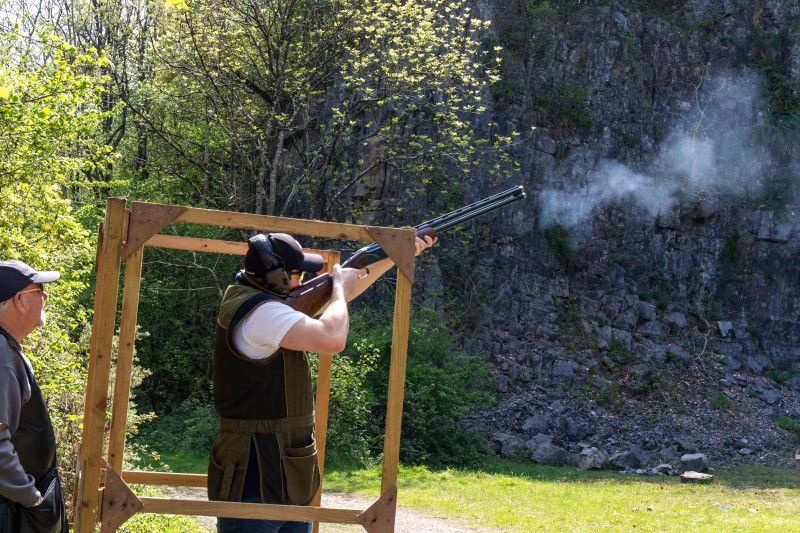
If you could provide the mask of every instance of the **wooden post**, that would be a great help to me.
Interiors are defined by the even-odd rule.
[[[93,344],[90,356],[91,380],[88,384],[90,403],[86,403],[84,416],[85,436],[83,451],[85,457],[81,462],[80,484],[81,490],[75,511],[75,531],[81,533],[94,533],[100,502],[99,485],[106,412],[108,401],[108,391],[118,292],[122,246],[127,219],[126,203],[124,199],[110,198],[107,202],[107,211],[103,226],[102,248],[99,263],[102,267],[97,282],[95,309],[92,334]]]
[[[383,467],[382,475],[381,492],[384,493],[397,483],[405,378],[406,370],[412,282],[404,273],[398,270],[393,327],[393,333],[388,391]]]
[[[122,472],[125,440],[129,402],[138,310],[143,254],[143,247],[139,247],[126,260],[125,278],[120,323],[116,371],[110,430],[108,457],[108,464],[116,472]]]
[[[82,430],[81,442],[79,448],[78,457],[76,461],[76,472],[75,485],[73,493],[73,509],[77,511],[78,505],[78,498],[83,492],[83,474],[85,470],[87,437],[88,425],[84,414],[84,424]],[[94,363],[90,355],[96,352],[96,338],[97,329],[93,324],[90,340],[89,352],[90,356],[87,365],[87,387],[85,393],[84,406],[92,404],[92,391],[91,384],[94,378]],[[103,239],[104,233],[104,226],[102,222],[98,225],[97,248],[95,262],[95,272],[97,281],[102,279],[103,273],[102,251],[104,243]],[[102,300],[101,293],[101,284],[96,282],[96,289],[94,311],[94,316],[98,316],[98,308]]]
[[[319,354],[319,363],[317,377],[317,385],[315,411],[315,434],[317,445],[319,470],[321,483],[317,492],[311,501],[311,505],[317,507],[321,505],[322,488],[324,479],[324,472],[327,436],[332,364],[333,354]],[[326,271],[331,275],[334,265],[340,262],[340,253],[336,251],[324,255],[326,263]],[[312,532],[319,533],[319,522],[314,522]]]

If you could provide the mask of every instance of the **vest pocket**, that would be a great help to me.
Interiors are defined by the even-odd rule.
[[[249,439],[241,439],[241,434],[219,433],[216,438],[209,457],[209,462],[207,483],[209,500],[222,501],[238,501],[241,496],[241,490],[249,455]]]
[[[317,456],[316,442],[308,446],[300,448],[284,448],[281,458],[286,503],[292,505],[307,505],[316,493],[320,485],[320,477]]]

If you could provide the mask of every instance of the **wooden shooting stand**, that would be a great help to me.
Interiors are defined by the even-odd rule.
[[[136,512],[285,520],[315,521],[315,533],[320,522],[360,524],[369,532],[394,532],[400,436],[408,340],[409,316],[415,257],[415,230],[341,224],[138,202],[133,202],[128,210],[124,198],[110,198],[99,232],[97,258],[97,284],[90,349],[83,433],[77,469],[74,532],[93,533],[99,520],[101,532],[114,531]],[[244,255],[247,249],[246,243],[165,235],[158,233],[171,222],[176,222],[379,243],[398,267],[386,420],[381,495],[367,510],[321,508],[321,488],[309,506],[277,505],[137,497],[127,484],[206,487],[206,475],[122,470],[144,246],[217,253]],[[324,464],[331,368],[331,355],[320,355],[316,408],[316,432],[321,475]],[[111,421],[106,433],[106,418],[122,261],[126,264],[119,324],[119,337]],[[339,259],[339,253],[313,250],[325,258],[328,272]],[[107,457],[103,456],[106,435],[108,439]]]

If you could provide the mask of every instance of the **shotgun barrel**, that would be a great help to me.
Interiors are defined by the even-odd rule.
[[[421,237],[427,235],[435,238],[436,233],[463,223],[509,204],[526,198],[527,196],[522,186],[517,186],[474,203],[435,218],[413,227],[417,230],[417,235]],[[342,263],[342,267],[363,268],[387,256],[378,243],[373,243],[358,250]]]
[[[502,192],[486,198],[469,205],[462,207],[451,212],[415,226],[416,229],[422,229],[426,227],[436,227],[449,221],[461,216],[472,213],[485,208],[490,208],[498,202],[507,200],[516,201],[525,198],[526,194],[523,186],[516,186]]]
[[[436,233],[468,221],[527,197],[523,187],[517,186],[435,218],[413,227],[417,230],[417,237],[429,236],[435,237]],[[294,309],[310,316],[316,316],[325,306],[330,298],[332,287],[332,277],[326,273],[315,277],[290,291],[284,302]],[[386,253],[378,243],[373,243],[356,251],[342,263],[342,267],[360,269],[387,257]]]

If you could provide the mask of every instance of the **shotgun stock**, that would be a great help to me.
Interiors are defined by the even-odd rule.
[[[465,222],[499,208],[523,199],[527,196],[522,186],[517,186],[446,214],[416,226],[417,236],[423,238],[427,236],[436,237],[437,233]],[[325,273],[315,277],[290,291],[284,302],[292,308],[309,316],[316,316],[328,304],[332,291],[332,278],[330,274]],[[373,243],[358,250],[341,264],[342,268],[351,268],[362,269],[388,256],[378,243]]]

